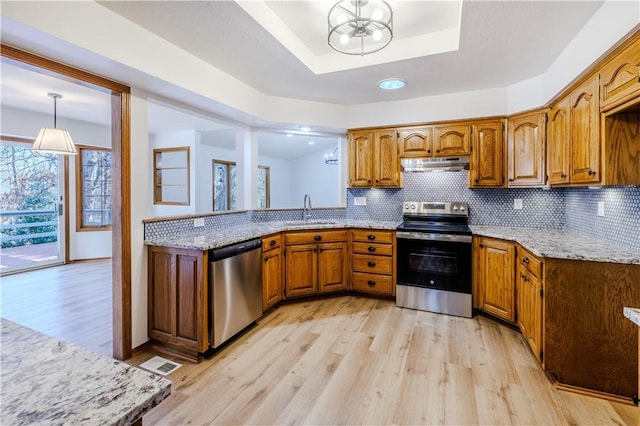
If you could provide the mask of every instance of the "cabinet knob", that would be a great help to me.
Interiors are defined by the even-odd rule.
[[[366,237],[370,240],[375,240],[376,237],[374,237],[376,236],[371,234]]]
[[[530,261],[526,256],[523,260],[524,263],[528,264]]]
[[[596,173],[595,171],[591,170],[589,170],[588,174],[591,176],[595,175]]]
[[[430,154],[431,154],[431,150],[427,150],[427,153]]]
[[[479,245],[480,248],[484,248],[484,245],[482,244]]]
[[[561,174],[561,178],[565,178],[568,176],[565,174]]]
[[[376,250],[376,248],[371,246],[369,248],[368,246],[368,251],[371,252],[375,252]]]
[[[375,286],[376,282],[372,280],[370,280],[366,283],[371,287]]]
[[[319,241],[323,238],[319,235],[315,235],[317,236],[314,236],[314,240]]]
[[[474,179],[475,183],[479,183],[479,179],[475,179],[475,181]]]
[[[370,261],[369,263],[368,261],[368,266],[371,267],[375,267],[376,265],[376,263],[372,261]]]
[[[515,180],[511,178],[508,179],[509,182],[513,182]]]
[[[371,182],[370,178],[369,180],[367,180],[368,183],[372,183]]]
[[[275,240],[271,240],[269,244],[271,246],[275,245],[276,243],[276,241]]]
[[[440,153],[440,150],[436,150],[436,153]]]
[[[374,181],[377,183],[379,183],[379,180],[377,179]]]

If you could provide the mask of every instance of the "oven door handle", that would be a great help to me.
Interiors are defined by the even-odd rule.
[[[472,243],[472,235],[441,234],[437,233],[410,232],[396,232],[396,238],[399,239],[424,240],[435,241],[456,242],[465,243]]]

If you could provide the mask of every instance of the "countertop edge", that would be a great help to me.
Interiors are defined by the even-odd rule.
[[[623,312],[624,316],[637,325],[640,326],[640,308],[623,307]]]

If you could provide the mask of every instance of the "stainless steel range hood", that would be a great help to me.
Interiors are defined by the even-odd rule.
[[[452,158],[409,158],[401,159],[401,164],[405,172],[417,172],[440,171],[460,171],[464,169],[468,169],[469,157],[454,157]]]

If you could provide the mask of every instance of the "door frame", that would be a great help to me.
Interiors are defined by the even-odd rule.
[[[100,87],[111,92],[111,115],[112,173],[112,269],[113,332],[113,357],[119,360],[124,360],[132,357],[131,262],[130,146],[130,87],[125,85],[68,65],[5,44],[0,42],[1,56],[14,61],[20,66],[58,78]]]

